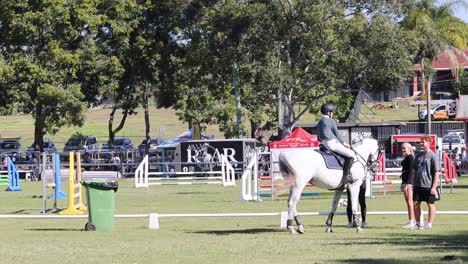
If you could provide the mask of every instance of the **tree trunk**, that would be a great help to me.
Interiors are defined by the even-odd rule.
[[[117,111],[117,107],[118,106],[114,105],[111,112],[109,116],[108,127],[108,135],[109,139],[108,140],[109,148],[112,149],[113,147],[113,143],[115,135],[114,131],[113,130],[113,123],[115,115],[116,109]]]
[[[287,100],[285,97],[284,103],[283,122],[283,127],[281,135],[281,138],[284,138],[291,134],[294,124],[292,116],[292,112],[291,105]]]
[[[149,107],[148,103],[149,99],[148,91],[146,90],[145,89],[143,96],[144,117],[145,119],[145,137],[146,141],[144,153],[145,155],[148,153],[150,142],[150,122],[149,111]]]
[[[127,116],[128,118],[128,114],[129,110],[128,109],[124,109],[122,115],[123,113],[123,115],[118,126],[114,129],[113,128],[113,123],[115,115],[116,109],[117,111],[117,107],[115,104],[111,112],[108,125],[109,139],[109,145],[110,149],[112,149],[115,136],[124,126]]]
[[[251,120],[250,119],[250,124],[251,128],[250,135],[251,138],[257,138],[257,130],[259,129],[259,125],[255,122]]]
[[[431,106],[431,87],[432,77],[429,77],[427,85],[427,100],[426,102],[428,106],[427,109],[427,113],[428,118],[427,125],[427,133],[429,136],[432,132],[431,125],[432,127],[432,116],[430,113],[431,109],[430,104]]]
[[[34,137],[34,150],[37,151],[43,152],[45,150],[43,149],[44,123],[45,123],[44,118],[42,115],[42,107],[40,104],[36,104],[35,122]]]
[[[192,135],[192,139],[196,140],[200,140],[201,138],[201,130],[200,123],[197,121],[193,121],[192,119]]]

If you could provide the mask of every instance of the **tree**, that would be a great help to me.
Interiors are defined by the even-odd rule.
[[[408,72],[408,52],[402,47],[407,44],[396,41],[398,36],[403,36],[390,18],[401,13],[411,1],[401,1],[397,5],[384,1],[326,1],[287,1],[277,0],[268,5],[267,12],[272,18],[264,21],[262,36],[268,43],[272,43],[273,49],[268,71],[273,79],[271,89],[273,95],[277,95],[278,100],[284,107],[280,125],[284,137],[288,134],[304,114],[311,110],[317,112],[321,104],[326,101],[341,102],[338,115],[344,116],[350,103],[349,92],[359,86],[371,87],[376,90],[383,90],[395,88],[390,86],[402,80],[401,76]],[[305,104],[304,108],[296,112],[298,103]],[[384,10],[388,15],[375,16],[375,14]],[[373,34],[371,42],[365,38]],[[394,73],[390,76],[384,75],[389,71]],[[392,52],[395,48],[403,53]],[[376,62],[379,68],[375,70]],[[375,61],[379,58],[384,61]]]
[[[298,1],[192,1],[186,9],[186,16],[189,21],[181,32],[183,53],[177,62],[180,66],[176,78],[177,90],[173,93],[180,118],[188,122],[194,119],[198,123],[218,122],[227,137],[235,135],[235,110],[232,80],[232,65],[238,64],[242,112],[250,120],[252,132],[263,123],[268,127],[272,124],[276,102],[284,108],[283,114],[276,118],[282,122],[281,129],[287,135],[304,114],[319,107],[326,100],[340,102],[340,114],[347,112],[352,99],[348,94],[350,90],[365,86],[377,90],[393,89],[403,80],[411,66],[408,51],[401,40],[404,36],[390,16],[401,14],[412,1],[401,1],[396,5],[389,1],[361,1],[357,4],[353,1],[316,1],[312,0]],[[384,10],[389,16],[374,16]],[[296,114],[298,104],[306,105]],[[381,33],[385,39],[379,39]]]
[[[419,62],[423,95],[427,100],[426,105],[429,113],[430,109],[430,86],[434,72],[432,68],[432,62],[439,53],[443,52],[445,56],[451,59],[452,68],[452,72],[455,78],[457,78],[460,67],[458,63],[458,57],[464,57],[467,61],[468,59],[462,50],[466,48],[468,44],[468,27],[464,22],[453,16],[453,8],[458,5],[462,5],[465,9],[467,4],[463,1],[454,1],[446,2],[439,6],[436,6],[436,0],[420,0],[415,7],[403,20],[401,25],[412,32],[417,40],[418,49],[415,55],[416,61]],[[431,135],[431,116],[427,115],[428,120],[427,133]]]
[[[170,57],[176,45],[171,35],[176,29],[178,19],[177,14],[179,9],[178,5],[179,1],[147,1],[124,0],[120,1],[103,1],[98,6],[97,13],[100,19],[97,25],[97,33],[89,44],[94,47],[85,55],[88,62],[81,68],[80,75],[85,84],[83,88],[93,97],[87,99],[96,104],[112,104],[108,122],[109,143],[112,148],[115,135],[124,127],[128,115],[137,114],[135,110],[139,105],[144,107],[146,140],[150,141],[149,101],[152,96],[161,85],[169,83],[171,74]],[[115,116],[118,111],[122,112],[121,119],[116,123]]]
[[[8,113],[19,112],[32,114],[34,118],[35,131],[34,140],[36,150],[42,150],[43,144],[43,138],[46,133],[56,134],[63,125],[82,125],[84,121],[83,113],[86,109],[86,105],[83,101],[84,97],[81,91],[81,86],[76,74],[81,61],[79,56],[80,44],[83,39],[83,33],[87,31],[87,25],[91,25],[94,12],[93,6],[83,2],[78,3],[67,1],[8,1],[0,0],[0,14],[1,20],[0,33],[2,37],[0,44],[4,60],[8,67],[8,74],[2,74],[1,87],[8,87],[4,95],[8,99],[6,106],[1,107]]]

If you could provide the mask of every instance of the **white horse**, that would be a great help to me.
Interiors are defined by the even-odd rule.
[[[288,214],[287,227],[292,235],[296,233],[293,226],[293,216],[298,226],[297,232],[304,233],[304,229],[296,208],[301,196],[302,191],[308,182],[318,187],[335,191],[330,214],[326,222],[327,228],[326,232],[332,232],[332,220],[342,193],[344,189],[341,182],[343,171],[336,169],[328,169],[321,154],[311,149],[298,149],[294,151],[290,151],[279,155],[280,169],[284,177],[285,181],[276,188],[277,191],[283,189],[290,189],[288,201]],[[351,168],[351,172],[354,179],[358,179],[355,183],[347,185],[351,198],[353,217],[353,226],[357,227],[358,232],[362,231],[359,223],[358,208],[358,198],[359,190],[368,169],[375,169],[379,153],[379,148],[378,143],[375,139],[365,138],[354,144],[352,148],[356,155],[355,160]]]

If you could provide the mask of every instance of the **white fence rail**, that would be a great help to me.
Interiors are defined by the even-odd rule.
[[[196,172],[198,171],[186,172],[149,172],[149,158],[146,156],[135,171],[135,188],[149,187],[151,185],[195,185],[218,184],[225,186],[235,186],[235,170],[224,155],[220,155],[221,159],[221,171],[204,171]],[[192,177],[185,177],[191,174]]]
[[[136,214],[114,215],[114,218],[148,218],[148,229],[160,229],[159,218],[184,218],[207,217],[219,218],[220,217],[263,217],[280,216],[280,223],[279,228],[286,229],[287,211],[281,211],[283,212],[263,213],[209,213],[187,214],[160,214],[156,213],[144,214]],[[88,218],[88,215],[24,215],[12,214],[10,215],[0,215],[0,219],[83,219]],[[407,211],[376,211],[374,212],[367,212],[367,215],[407,215]],[[468,211],[438,211],[437,215],[468,215]],[[330,212],[301,212],[299,216],[328,216]],[[346,212],[336,212],[335,215],[346,215]],[[423,215],[427,215],[427,212],[423,211]]]

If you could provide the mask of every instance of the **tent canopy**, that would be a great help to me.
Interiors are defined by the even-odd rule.
[[[279,141],[271,142],[269,144],[270,149],[287,148],[304,148],[317,147],[319,146],[319,142],[316,135],[313,135],[301,128],[298,128],[292,132],[289,136]]]
[[[192,129],[190,129],[185,132],[172,139],[164,141],[161,145],[158,146],[158,148],[175,148],[181,142],[192,140],[193,140],[193,136]],[[202,133],[201,136],[201,140],[210,140],[214,138],[212,137]]]

